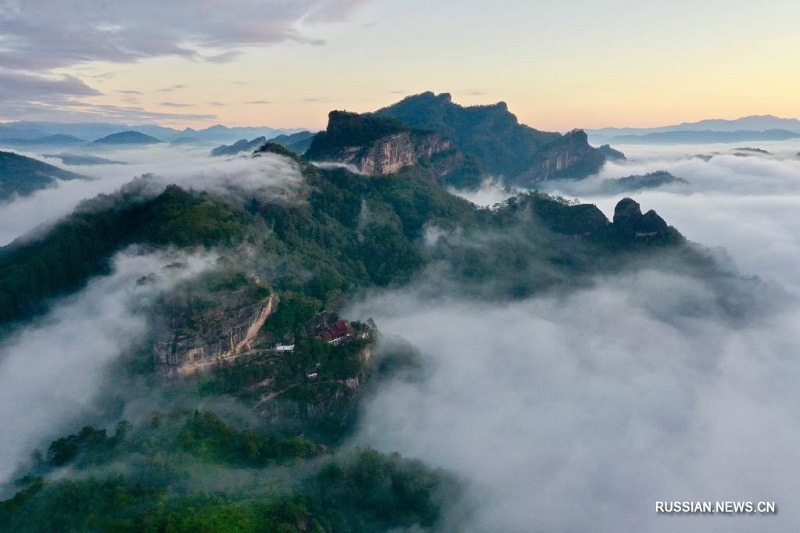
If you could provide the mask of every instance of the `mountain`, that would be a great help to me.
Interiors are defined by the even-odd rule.
[[[70,146],[86,144],[87,141],[71,135],[59,134],[48,135],[48,136],[32,138],[8,138],[0,139],[0,143],[9,146]]]
[[[95,144],[118,145],[149,145],[162,143],[163,141],[137,131],[130,130],[128,131],[114,133],[94,141]]]
[[[225,156],[230,156],[238,154],[242,152],[253,152],[267,142],[266,138],[262,136],[249,141],[242,139],[231,145],[222,145],[212,149],[210,155],[214,157]]]
[[[730,133],[742,131],[751,132],[762,132],[770,130],[782,130],[800,134],[800,120],[792,118],[781,118],[770,115],[754,115],[733,119],[709,119],[691,123],[685,122],[680,124],[649,128],[606,128],[586,130],[592,142],[599,143],[616,142],[612,140],[619,137],[641,137],[649,134],[673,132],[726,132]]]
[[[170,140],[170,144],[175,145],[184,145],[197,144],[201,143],[200,139],[193,137],[186,136],[182,136]]]
[[[695,130],[683,130],[649,133],[641,135],[623,135],[611,137],[610,141],[616,144],[698,144],[721,143],[730,143],[748,141],[776,141],[800,138],[800,133],[784,130],[774,130],[756,131],[747,130],[727,131]]]
[[[359,114],[333,110],[329,115],[328,128],[314,137],[304,156],[312,160],[348,165],[359,173],[369,175],[383,175],[397,173],[403,169],[413,167],[417,173],[433,181],[440,181],[455,185],[463,183],[464,156],[454,146],[452,141],[444,138],[437,132],[413,129],[397,119],[369,114]]]
[[[63,153],[59,154],[46,154],[45,157],[48,157],[60,159],[64,165],[75,166],[106,165],[108,164],[119,165],[126,164],[126,163],[86,154],[80,154]]]
[[[624,153],[611,147],[610,145],[606,144],[598,147],[598,151],[607,159],[605,160],[613,161],[626,160]]]
[[[506,184],[527,186],[547,179],[569,178],[582,178],[599,170],[605,160],[602,154],[588,144],[585,133],[577,130],[564,135],[553,132],[545,132],[520,124],[504,102],[486,106],[463,107],[452,102],[451,96],[446,93],[436,95],[430,91],[422,94],[408,97],[393,105],[377,111],[375,115],[395,118],[413,128],[434,131],[451,140],[465,155],[475,157],[490,175],[501,178]]]
[[[479,310],[486,301],[512,302],[536,294],[551,296],[593,283],[599,276],[642,268],[657,284],[659,272],[679,271],[685,276],[732,278],[652,210],[644,213],[633,199],[620,200],[611,221],[596,207],[533,191],[518,195],[491,209],[479,208],[445,190],[419,161],[388,173],[364,176],[341,168],[318,168],[279,145],[266,143],[248,163],[273,162],[260,167],[267,183],[292,168],[290,183],[303,182],[289,194],[265,195],[263,189],[238,189],[235,194],[159,186],[154,177],[141,177],[114,193],[89,200],[45,233],[0,247],[0,334],[25,335],[25,322],[44,315],[66,296],[76,297],[99,276],[106,280],[117,254],[181,253],[121,285],[145,317],[135,326],[148,332],[137,344],[125,336],[124,353],[106,369],[110,381],[84,419],[63,422],[63,435],[42,446],[19,473],[12,497],[0,502],[0,531],[225,531],[262,529],[266,531],[332,531],[445,530],[447,513],[466,489],[449,474],[401,457],[347,446],[373,384],[399,375],[413,383],[421,372],[419,353],[396,339],[374,350],[381,324],[342,317],[351,302],[380,289],[422,288],[434,296],[463,296]],[[317,152],[334,153],[350,146],[378,146],[385,138],[400,137],[415,151],[429,143],[456,143],[437,132],[419,130],[392,118],[334,112],[333,127],[314,139]],[[205,272],[157,290],[160,280],[190,269],[187,258],[204,250],[214,250]],[[548,149],[581,140],[579,136],[556,136]],[[440,153],[449,158],[469,157],[453,146]]]
[[[661,170],[642,175],[634,175],[616,179],[608,179],[603,181],[602,186],[602,191],[606,194],[618,194],[622,193],[662,187],[668,185],[687,185],[690,183],[685,180],[677,177],[666,171]]]
[[[181,137],[192,137],[203,143],[229,143],[242,138],[250,138],[262,136],[268,139],[276,136],[285,134],[289,135],[304,131],[302,128],[240,127],[228,127],[221,125],[217,125],[198,130],[191,128],[181,130],[150,124],[78,123],[36,122],[10,122],[0,124],[0,139],[34,140],[57,134],[67,135],[83,139],[98,139],[117,132],[131,130],[140,132],[150,136],[170,142]]]
[[[602,153],[588,145],[585,133],[578,130],[565,134],[542,132],[520,124],[504,103],[488,106],[463,107],[453,103],[449,94],[435,95],[429,92],[407,98],[396,104],[373,113],[358,114],[341,111],[330,112],[327,130],[315,136],[305,156],[313,160],[352,165],[361,173],[370,174],[394,173],[407,166],[424,167],[429,178],[464,187],[476,187],[488,174],[500,178],[508,185],[529,186],[548,179],[582,178],[598,171],[605,159]]]
[[[22,196],[28,195],[40,189],[54,186],[58,180],[67,180],[83,178],[83,176],[66,171],[59,168],[31,158],[14,153],[0,151],[0,201],[4,201],[16,194]]]
[[[315,133],[307,130],[288,135],[282,134],[270,139],[270,142],[280,145],[298,155],[303,155],[310,147]]]

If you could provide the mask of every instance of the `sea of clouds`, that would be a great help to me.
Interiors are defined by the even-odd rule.
[[[422,354],[423,372],[415,380],[401,376],[380,387],[367,403],[357,443],[400,453],[455,472],[465,481],[468,496],[447,527],[460,531],[786,531],[800,528],[800,512],[794,504],[800,488],[796,473],[800,468],[800,405],[796,384],[800,383],[800,272],[800,158],[795,157],[800,145],[775,143],[763,147],[776,155],[732,156],[734,146],[690,147],[622,147],[631,161],[608,164],[600,175],[579,183],[552,186],[550,192],[596,204],[610,217],[620,197],[597,194],[600,181],[664,169],[690,182],[690,187],[631,193],[644,210],[654,209],[691,240],[713,247],[724,247],[745,278],[758,275],[762,282],[744,281],[721,288],[706,280],[657,269],[637,270],[595,279],[593,286],[499,305],[458,296],[432,299],[416,288],[386,292],[351,307],[354,316],[372,316],[386,335],[383,350],[391,351],[392,335],[409,340]],[[681,501],[775,501],[777,515],[656,515],[656,501]],[[750,303],[740,317],[732,318],[720,302],[727,297]],[[470,196],[491,206],[504,193],[495,185]],[[692,155],[719,152],[707,162]]]

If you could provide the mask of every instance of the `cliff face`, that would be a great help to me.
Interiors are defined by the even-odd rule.
[[[338,161],[353,165],[360,173],[370,175],[382,175],[395,173],[406,167],[413,166],[424,159],[430,159],[433,155],[445,152],[452,149],[452,142],[441,138],[438,134],[417,134],[410,132],[402,132],[383,137],[364,147],[349,147],[342,151]]]
[[[581,130],[574,130],[543,149],[535,156],[530,169],[517,176],[513,181],[520,185],[529,185],[552,179],[566,178],[579,179],[596,172],[601,168],[605,160],[604,156],[596,149],[590,146],[586,134]]]
[[[376,115],[397,119],[411,127],[437,132],[454,141],[455,146],[467,156],[475,157],[489,174],[510,184],[526,186],[548,179],[561,178],[580,179],[598,171],[605,160],[603,153],[590,146],[584,132],[577,130],[564,135],[554,132],[541,131],[519,123],[503,101],[493,105],[464,107],[452,102],[450,95],[445,93],[438,95],[429,92],[409,97],[389,107],[377,111]]]
[[[435,155],[453,150],[453,143],[436,133],[414,130],[394,119],[336,111],[329,113],[329,122],[326,130],[315,137],[306,155],[310,159],[320,161],[332,161],[353,166],[358,172],[368,175],[382,175],[395,173],[404,168],[429,160]]]
[[[278,301],[277,296],[273,295],[258,304],[241,305],[234,299],[211,311],[195,315],[188,312],[174,311],[164,322],[168,327],[162,327],[154,344],[154,356],[157,368],[161,374],[170,377],[182,377],[196,374],[233,361],[253,349],[253,344],[259,331],[274,310]]]

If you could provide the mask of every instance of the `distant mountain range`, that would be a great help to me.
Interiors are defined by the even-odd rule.
[[[770,115],[755,115],[732,120],[724,119],[712,119],[674,125],[651,128],[607,128],[586,130],[591,143],[632,144],[691,144],[783,140],[800,137],[800,120],[781,118]]]
[[[188,128],[181,130],[149,124],[139,125],[130,125],[106,123],[68,123],[46,122],[9,122],[0,124],[0,143],[7,145],[60,145],[79,144],[125,131],[135,131],[166,142],[176,142],[180,143],[190,140],[199,143],[213,144],[218,143],[230,143],[243,138],[252,138],[262,136],[268,139],[281,135],[290,135],[304,130],[300,128],[242,127],[229,127],[218,125],[199,130]]]

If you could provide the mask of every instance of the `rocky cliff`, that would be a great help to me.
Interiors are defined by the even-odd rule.
[[[644,238],[659,237],[667,235],[668,231],[668,224],[654,210],[650,210],[644,214],[642,214],[639,203],[629,198],[624,198],[616,205],[613,219],[613,223],[623,235],[636,238]]]
[[[533,158],[529,169],[514,178],[513,182],[519,185],[529,186],[546,180],[566,178],[571,179],[579,179],[598,171],[605,160],[603,154],[588,144],[587,135],[581,130],[573,130],[539,151]]]
[[[487,173],[510,184],[528,186],[546,179],[565,178],[580,179],[598,171],[606,159],[602,153],[589,145],[585,133],[579,130],[563,135],[559,133],[540,131],[520,123],[504,102],[488,105],[463,107],[453,102],[448,93],[436,95],[430,91],[417,95],[411,96],[393,105],[375,112],[377,116],[394,118],[411,127],[436,132],[453,141],[455,146],[467,157],[474,157]]]
[[[335,111],[329,114],[329,121],[327,129],[316,136],[306,154],[309,159],[319,161],[327,161],[350,165],[361,174],[372,175],[382,175],[395,173],[404,168],[421,164],[429,166],[435,155],[451,153],[457,158],[459,154],[454,153],[452,141],[444,138],[438,133],[414,130],[396,120],[366,115]],[[440,168],[439,172],[446,172],[446,168]]]
[[[154,354],[157,370],[163,375],[169,377],[183,377],[199,373],[231,362],[253,349],[256,338],[260,330],[274,310],[278,302],[277,296],[273,295],[257,304],[248,303],[243,305],[236,297],[218,302],[213,309],[196,310],[197,305],[189,306],[173,307],[167,317],[160,317],[159,322],[166,325],[161,327],[154,344]]]

